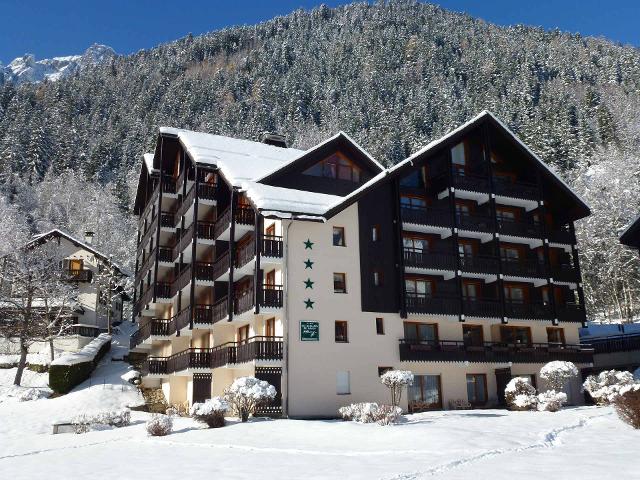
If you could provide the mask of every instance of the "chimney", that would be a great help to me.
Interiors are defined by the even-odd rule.
[[[84,233],[84,237],[85,243],[90,244],[92,244],[94,236],[94,232],[92,231],[85,231]]]
[[[268,132],[265,132],[260,135],[260,142],[270,145],[279,147],[283,148],[287,148],[286,137],[282,135]]]

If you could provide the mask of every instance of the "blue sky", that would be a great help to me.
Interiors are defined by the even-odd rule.
[[[335,0],[271,0],[184,0],[180,1],[148,0],[0,0],[0,62],[6,64],[14,58],[28,52],[42,58],[80,53],[93,43],[103,43],[111,46],[119,53],[130,53],[181,37],[191,32],[195,35],[227,26],[254,23],[287,13],[299,7],[309,8],[322,3],[332,6],[351,2]],[[533,0],[443,0],[433,2],[451,10],[462,11],[494,23],[505,25],[522,23],[590,35],[603,36],[619,42],[640,46],[640,0]]]

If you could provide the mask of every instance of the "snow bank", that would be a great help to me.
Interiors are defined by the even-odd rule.
[[[64,365],[68,366],[86,362],[92,362],[98,353],[104,345],[111,342],[111,336],[103,333],[89,343],[78,352],[64,354],[60,357],[51,362],[51,366],[58,365]]]

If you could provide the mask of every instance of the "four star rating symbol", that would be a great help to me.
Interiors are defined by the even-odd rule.
[[[314,282],[308,277],[306,281],[302,282],[305,284],[305,289],[313,289]],[[308,298],[304,302],[306,309],[313,309],[315,302]],[[305,246],[305,250],[307,249],[312,250],[314,244],[309,238],[303,242]],[[313,269],[314,262],[309,258],[304,262],[305,266],[305,269]]]
[[[306,309],[313,309],[313,308],[314,303],[316,303],[309,298],[308,299],[304,301]]]

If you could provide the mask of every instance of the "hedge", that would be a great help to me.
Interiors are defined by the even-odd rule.
[[[63,394],[67,393],[76,386],[88,379],[100,360],[111,349],[111,337],[105,334],[102,334],[77,353],[73,354],[67,354],[53,361],[49,368],[49,387],[56,393]]]

